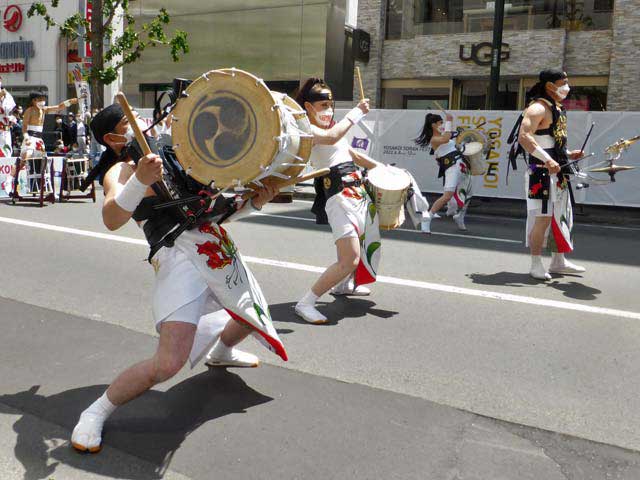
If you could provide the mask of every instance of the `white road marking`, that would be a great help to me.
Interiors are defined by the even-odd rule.
[[[520,244],[524,243],[521,241],[508,239],[489,237],[461,234],[457,234],[441,232],[432,232],[431,235],[440,236],[444,236],[460,238],[473,239],[487,241],[506,243]],[[262,216],[298,220],[310,222],[315,222],[315,219],[301,217],[276,214],[271,214],[259,212],[253,212],[250,216]],[[415,230],[398,228],[393,231],[399,231],[412,233],[421,235],[425,235],[423,232]]]
[[[379,283],[464,295],[489,299],[536,305],[568,310],[640,320],[640,312],[622,310],[599,307],[575,303],[536,298],[482,290],[473,289],[386,276],[378,276],[377,279]],[[147,244],[144,240],[65,227],[4,217],[0,217],[0,222],[22,226],[112,241],[146,246]],[[303,264],[248,256],[243,256],[244,260],[251,263],[314,273],[322,273],[326,268]]]

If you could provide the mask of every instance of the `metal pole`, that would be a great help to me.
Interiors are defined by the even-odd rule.
[[[496,108],[499,88],[500,74],[501,49],[503,32],[504,16],[504,0],[496,0],[495,4],[492,55],[491,70],[489,94],[487,101],[487,109],[490,110]]]

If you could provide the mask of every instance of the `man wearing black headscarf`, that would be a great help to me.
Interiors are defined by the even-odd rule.
[[[119,105],[111,105],[97,114],[90,125],[94,138],[106,148],[92,174],[98,177],[104,188],[105,199],[102,211],[103,222],[109,230],[116,230],[133,219],[140,224],[150,244],[157,245],[154,239],[161,232],[160,245],[150,260],[156,272],[152,311],[160,338],[155,355],[125,370],[111,383],[106,392],[83,412],[72,434],[71,443],[77,450],[95,452],[101,449],[103,423],[115,409],[142,394],[155,385],[172,378],[190,358],[192,367],[208,352],[206,364],[213,367],[257,367],[260,361],[255,355],[233,348],[251,333],[286,360],[286,354],[271,321],[267,304],[255,279],[237,252],[237,248],[227,233],[218,223],[238,218],[260,208],[277,194],[277,189],[265,185],[251,201],[242,203],[232,199],[228,202],[221,197],[220,216],[207,218],[195,228],[185,231],[169,244],[162,242],[178,224],[174,217],[167,216],[166,209],[153,209],[158,200],[153,185],[163,179],[163,163],[159,155],[149,154],[134,161],[128,152],[135,152],[129,145],[134,137],[132,128]]]
[[[539,76],[539,82],[527,93],[528,106],[524,113],[518,139],[520,144],[528,154],[529,169],[525,172],[527,196],[527,244],[530,248],[532,259],[530,275],[538,280],[551,280],[550,273],[563,274],[575,274],[585,272],[584,268],[568,261],[563,254],[574,251],[571,233],[573,223],[571,186],[568,175],[571,171],[566,165],[570,160],[577,160],[585,154],[581,151],[568,151],[567,146],[567,121],[566,112],[561,102],[567,97],[570,89],[567,75],[563,70],[543,70]],[[545,270],[541,255],[548,238],[552,238],[550,248],[553,254],[549,270]]]

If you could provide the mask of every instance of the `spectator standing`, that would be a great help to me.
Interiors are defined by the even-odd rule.
[[[76,123],[75,115],[70,111],[67,116],[67,124],[69,132],[69,142],[64,143],[69,146],[73,144],[78,142],[77,121]]]
[[[80,155],[86,155],[88,152],[87,130],[86,126],[89,122],[90,115],[87,112],[86,119],[86,124],[81,117],[78,117],[77,126],[77,142]]]

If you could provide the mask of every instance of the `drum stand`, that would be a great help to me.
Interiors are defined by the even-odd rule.
[[[93,203],[96,203],[95,182],[91,182],[90,190],[85,194],[72,194],[72,190],[78,190],[81,183],[87,176],[88,168],[88,159],[84,158],[78,159],[72,159],[64,158],[63,163],[59,196],[59,202],[61,203],[70,199],[92,199]],[[79,171],[74,167],[81,166]]]
[[[15,169],[16,174],[13,181],[13,190],[10,195],[12,203],[21,202],[34,202],[39,203],[42,208],[45,202],[55,203],[55,191],[51,180],[54,178],[53,161],[45,156],[39,159],[26,159],[24,168],[27,168],[27,185],[30,192],[31,196],[27,196],[18,192],[19,179],[22,160],[20,157],[16,160]],[[40,173],[31,173],[29,170],[30,163],[36,160],[41,160],[41,164]],[[36,187],[34,192],[33,186]]]

